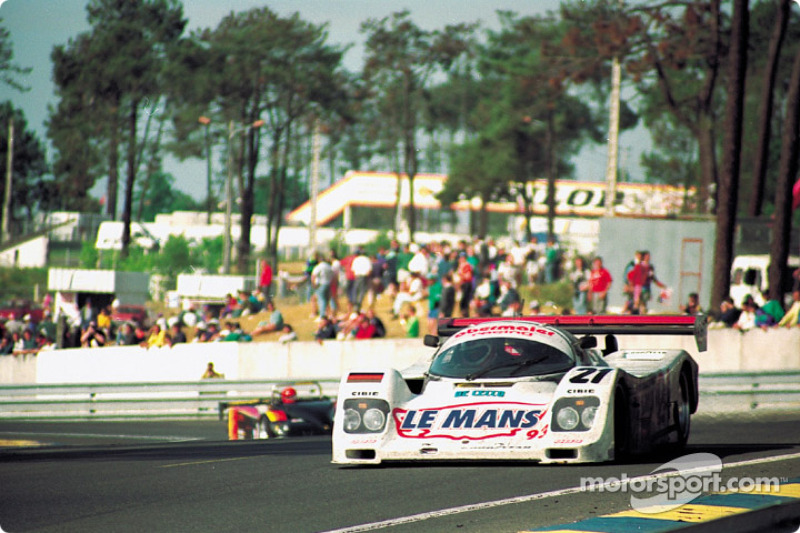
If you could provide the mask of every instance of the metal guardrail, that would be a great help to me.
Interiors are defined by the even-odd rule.
[[[101,420],[116,419],[193,418],[198,419],[219,417],[219,402],[224,402],[271,397],[273,388],[297,384],[297,381],[268,381],[262,380],[242,381],[220,380],[215,379],[197,382],[120,383],[106,384],[66,384],[0,385],[0,420],[23,419],[51,420],[80,419],[96,419]],[[339,379],[302,380],[303,382],[314,381],[321,383],[324,394],[335,396],[338,390]]]
[[[270,398],[273,389],[298,382],[292,381],[253,380],[241,381],[217,379],[191,382],[76,384],[0,385],[0,420],[23,419],[53,420],[64,419],[91,419],[218,418],[219,403],[258,398]],[[724,410],[740,409],[744,406],[752,410],[772,406],[800,405],[800,371],[794,371],[717,373],[700,375],[701,409]],[[339,378],[312,379],[321,384],[325,395],[335,396],[338,391]]]
[[[771,371],[716,373],[700,374],[699,384],[701,403],[711,404],[712,408],[717,410],[738,409],[746,404],[751,410],[775,406],[788,407],[792,404],[800,406],[800,371]]]

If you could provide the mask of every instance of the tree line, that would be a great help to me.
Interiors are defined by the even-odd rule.
[[[349,72],[342,63],[348,47],[329,43],[326,25],[313,24],[296,15],[282,16],[265,7],[230,13],[215,27],[189,31],[179,0],[89,0],[86,9],[90,29],[53,48],[51,56],[57,103],[50,108],[47,133],[53,160],[46,163],[41,142],[25,129],[24,116],[9,102],[0,107],[3,124],[13,117],[23,140],[14,146],[14,218],[29,217],[38,209],[101,209],[88,193],[99,182],[106,184],[104,212],[124,222],[123,255],[131,246],[130,223],[166,209],[202,207],[210,214],[225,200],[219,186],[230,174],[243,237],[236,243],[237,270],[249,271],[253,214],[267,215],[267,257],[277,262],[277,236],[286,212],[306,199],[315,132],[326,138],[323,154],[331,177],[350,169],[378,168],[409,177],[412,206],[403,213],[412,237],[417,225],[412,184],[419,171],[448,172],[449,178],[440,199],[445,206],[464,198],[480,198],[483,208],[471,219],[475,235],[488,232],[488,202],[515,199],[529,219],[533,210],[525,183],[537,178],[547,178],[550,231],[555,213],[555,180],[575,177],[574,158],[585,146],[607,142],[611,65],[617,62],[623,71],[620,129],[646,128],[654,147],[642,156],[645,177],[619,176],[686,187],[686,214],[715,217],[717,229],[713,306],[725,296],[729,282],[734,226],[738,216],[774,218],[773,265],[785,263],[792,220],[791,189],[797,177],[800,74],[800,21],[789,0],[676,0],[672,1],[564,0],[558,11],[535,17],[500,10],[492,29],[477,21],[426,31],[405,10],[361,23],[365,61],[359,72]],[[189,196],[173,190],[174,179],[162,169],[167,154],[180,159],[197,158],[206,161],[205,200],[198,207]],[[14,63],[8,30],[0,32],[0,82],[23,90],[25,69]],[[0,155],[6,151],[7,133],[0,133]],[[213,153],[225,154],[215,166]]]

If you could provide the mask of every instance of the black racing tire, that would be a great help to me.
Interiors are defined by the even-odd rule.
[[[624,460],[630,456],[631,452],[631,429],[630,412],[629,395],[626,389],[619,385],[615,393],[614,406],[614,452],[616,461]]]
[[[254,439],[266,439],[273,438],[276,436],[271,423],[266,416],[262,416],[254,426]]]
[[[679,388],[677,401],[675,403],[675,408],[674,417],[677,436],[677,444],[681,449],[687,444],[690,433],[691,423],[691,387],[689,381],[689,377],[687,371],[681,371],[679,378]]]

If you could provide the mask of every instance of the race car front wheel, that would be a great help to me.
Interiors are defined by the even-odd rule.
[[[262,416],[258,422],[255,426],[254,437],[256,439],[263,439],[274,438],[276,435],[272,427],[272,423],[268,419],[266,416]]]

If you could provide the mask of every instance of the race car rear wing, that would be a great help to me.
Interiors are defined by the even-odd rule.
[[[539,315],[510,318],[500,317],[476,318],[449,318],[439,319],[437,329],[439,337],[447,337],[471,325],[496,321],[529,322],[551,325],[574,334],[663,335],[694,335],[698,350],[702,352],[707,350],[707,317],[701,314],[692,316],[688,315]]]

